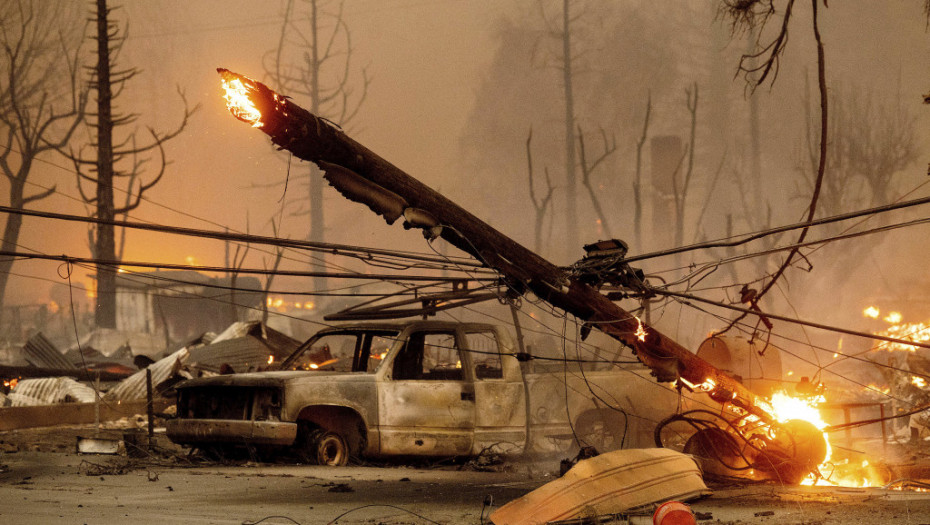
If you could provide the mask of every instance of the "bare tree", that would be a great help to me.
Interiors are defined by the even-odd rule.
[[[52,195],[56,186],[29,193],[26,187],[32,174],[34,161],[51,151],[65,147],[83,118],[88,96],[87,88],[81,84],[79,70],[80,26],[73,25],[71,13],[57,5],[27,0],[0,2],[0,133],[0,169],[9,184],[9,207],[21,208]],[[9,214],[3,231],[2,251],[17,251],[22,222],[22,215]],[[10,258],[0,258],[0,316],[2,312],[3,299],[14,260]]]
[[[850,85],[833,87],[833,109],[830,116],[830,128],[834,130],[827,151],[828,176],[824,181],[822,208],[827,215],[834,215],[855,209],[887,204],[892,197],[895,177],[917,160],[916,119],[902,108],[900,100],[881,100],[876,93]],[[811,98],[807,89],[804,99],[807,119],[805,138],[806,161],[800,169],[802,187],[807,194],[812,188],[817,165],[816,129],[811,113]]]
[[[308,98],[311,112],[346,128],[351,126],[364,102],[370,82],[367,67],[354,70],[354,52],[351,32],[344,16],[344,3],[333,4],[317,0],[287,0],[277,47],[264,56],[264,70],[278,91]],[[309,241],[322,242],[325,237],[325,222],[323,202],[323,178],[314,164],[309,169],[309,197],[306,211],[298,210],[297,215],[309,214],[310,222]],[[315,277],[314,288],[321,291],[326,288],[325,277]]]
[[[546,27],[546,35],[558,42],[560,50],[555,57],[556,67],[560,72],[563,91],[564,124],[565,198],[566,202],[565,215],[565,235],[567,239],[577,239],[579,235],[577,204],[576,139],[575,133],[576,125],[574,91],[573,41],[572,36],[573,25],[581,15],[572,16],[570,0],[563,0],[558,21],[554,18],[550,20],[542,0],[538,0],[538,4],[540,15]]]
[[[554,187],[550,179],[548,168],[544,168],[545,179],[546,183],[546,192],[541,198],[537,198],[535,189],[533,165],[531,146],[532,136],[532,129],[530,129],[526,141],[526,150],[528,170],[528,188],[530,200],[534,208],[535,213],[534,222],[534,247],[535,251],[540,252],[542,245],[542,230],[546,215],[550,208],[551,200],[554,194]]]
[[[687,157],[687,165],[679,181],[678,172],[682,171],[678,169],[672,179],[676,218],[674,238],[674,246],[682,246],[684,239],[686,201],[693,178],[694,172],[694,159],[696,147],[696,133],[699,90],[696,81],[692,86],[686,89],[686,106],[690,115],[690,123],[689,142],[686,146],[682,161]]]
[[[599,218],[604,233],[608,238],[613,238],[612,232],[609,226],[608,218],[604,212],[592,183],[591,176],[601,164],[605,160],[617,151],[617,145],[615,136],[608,139],[606,132],[602,129],[601,134],[603,145],[603,152],[589,163],[586,157],[586,152],[584,140],[584,134],[580,126],[578,126],[578,138],[579,146],[580,166],[582,174],[582,183],[588,192],[596,213]]]
[[[648,132],[650,121],[652,104],[650,95],[647,100],[642,132],[636,144],[636,159],[633,185],[634,195],[634,216],[633,220],[635,231],[637,249],[642,250],[642,218],[643,206],[642,183],[642,151],[648,136]]]
[[[95,218],[113,222],[117,215],[126,214],[140,205],[144,194],[162,180],[167,165],[164,144],[179,135],[185,128],[189,118],[198,108],[189,108],[183,94],[179,91],[185,107],[180,124],[170,132],[159,132],[150,127],[146,128],[150,136],[145,140],[138,139],[136,126],[119,136],[114,132],[130,127],[138,118],[137,114],[122,114],[115,110],[114,103],[128,81],[140,74],[136,68],[118,70],[115,64],[124,39],[117,24],[111,20],[112,9],[107,6],[106,0],[95,0],[95,16],[93,20],[96,30],[93,38],[97,43],[96,65],[91,71],[91,88],[96,94],[97,108],[92,129],[93,138],[89,144],[67,154],[75,166],[79,190],[85,203],[96,207]],[[115,269],[112,264],[118,260],[113,224],[99,224],[93,237],[92,256],[105,263],[97,263],[97,297],[95,320],[98,327],[116,328]],[[116,207],[114,203],[114,190],[121,181],[125,181],[127,198],[123,206]],[[154,157],[158,160],[157,172],[143,181],[144,168]],[[94,195],[85,190],[85,183],[95,186]],[[88,148],[93,154],[85,153]]]

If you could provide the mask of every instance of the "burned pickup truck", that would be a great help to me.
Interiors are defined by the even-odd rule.
[[[488,450],[508,454],[524,451],[545,451],[591,443],[604,450],[636,445],[634,433],[641,418],[628,409],[638,406],[651,412],[645,423],[655,421],[655,411],[674,411],[678,399],[674,392],[655,384],[644,370],[628,371],[619,379],[617,371],[598,371],[560,362],[557,374],[531,370],[527,363],[518,361],[510,335],[496,325],[434,321],[414,321],[394,323],[359,323],[324,329],[308,340],[276,370],[193,379],[178,385],[177,418],[167,422],[167,436],[175,442],[204,449],[243,446],[260,450],[289,449],[305,462],[343,466],[351,456],[473,456]],[[628,407],[626,411],[609,408],[616,404]]]

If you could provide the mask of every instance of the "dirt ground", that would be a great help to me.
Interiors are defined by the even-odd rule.
[[[59,427],[52,429],[0,432],[0,523],[33,524],[63,523],[112,524],[186,523],[205,524],[375,524],[480,523],[495,508],[555,479],[559,464],[547,461],[485,465],[441,462],[410,467],[397,464],[358,465],[342,468],[260,463],[243,460],[227,464],[197,460],[157,435],[158,453],[139,458],[116,455],[79,454],[74,450],[78,436],[120,439],[125,429],[96,430],[91,427]],[[897,524],[930,525],[930,493],[876,489],[849,489],[750,485],[714,487],[714,495],[691,504],[701,519],[697,523],[720,524]],[[652,523],[650,515],[614,519],[609,522],[641,524]]]

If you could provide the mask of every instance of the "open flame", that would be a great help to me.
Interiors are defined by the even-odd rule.
[[[249,97],[249,89],[239,78],[229,79],[223,77],[222,84],[225,91],[224,98],[227,103],[227,108],[235,117],[248,123],[253,127],[258,128],[262,128],[261,113]]]
[[[634,316],[638,322],[638,326],[634,334],[640,342],[645,342],[646,337],[647,333],[642,322],[638,317]]]
[[[827,444],[826,457],[818,468],[821,477],[810,476],[802,481],[802,485],[858,487],[866,487],[881,486],[885,483],[879,471],[866,460],[860,462],[847,459],[832,461],[832,448],[828,434],[824,433],[824,439]],[[773,394],[769,401],[759,403],[772,414],[778,422],[800,419],[810,423],[822,432],[828,425],[821,415],[819,407],[826,401],[823,394],[810,397],[794,397],[781,390]],[[870,386],[872,390],[881,391],[878,387]]]
[[[891,311],[882,320],[891,325],[883,330],[875,332],[878,335],[922,343],[930,342],[930,324],[917,322],[911,323],[904,323],[902,313]],[[901,351],[916,352],[918,347],[902,343],[885,342],[879,347],[888,351]],[[871,306],[864,310],[864,315],[877,320],[880,316],[880,312],[878,308]]]

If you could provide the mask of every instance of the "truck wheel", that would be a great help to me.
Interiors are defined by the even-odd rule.
[[[335,466],[344,466],[348,463],[349,455],[349,449],[345,439],[337,433],[318,427],[308,427],[302,434],[298,444],[298,455],[306,462],[320,465]]]

